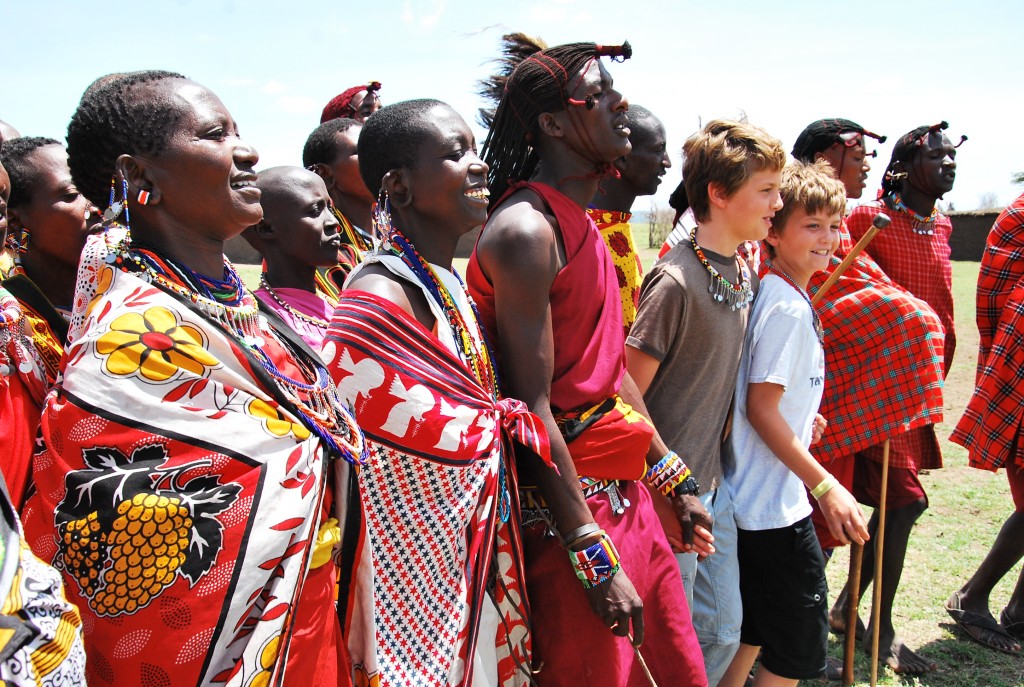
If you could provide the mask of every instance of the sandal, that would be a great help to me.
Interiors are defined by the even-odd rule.
[[[962,610],[960,606],[960,593],[955,591],[945,604],[945,609],[949,615],[968,636],[977,642],[987,647],[1013,655],[1019,655],[1021,651],[1020,645],[1013,636],[990,616]],[[1009,640],[1013,648],[1004,647],[994,641],[997,638]],[[1014,625],[1024,625],[1024,623],[1015,623]]]
[[[1000,616],[1000,625],[1005,632],[1016,640],[1020,641],[1024,641],[1024,621],[1011,621],[1004,608]]]

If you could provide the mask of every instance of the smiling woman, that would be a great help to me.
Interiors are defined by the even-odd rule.
[[[351,684],[333,603],[337,570],[326,562],[339,535],[335,494],[341,464],[364,460],[363,439],[316,354],[273,313],[263,313],[223,254],[223,242],[263,218],[255,172],[256,151],[240,140],[237,125],[219,98],[201,85],[167,72],[139,72],[118,76],[86,93],[69,126],[70,169],[75,181],[95,203],[107,205],[106,220],[123,222],[90,239],[82,255],[63,381],[45,409],[41,432],[45,448],[34,476],[38,489],[23,511],[37,554],[63,570],[69,596],[88,619],[89,680],[119,684]]]

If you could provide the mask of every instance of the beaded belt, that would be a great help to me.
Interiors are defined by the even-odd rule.
[[[536,486],[519,486],[519,497],[521,508],[521,519],[523,527],[530,527],[540,524],[548,526],[549,530],[554,525],[554,521],[543,497]],[[620,493],[620,480],[601,480],[585,477],[579,477],[580,485],[585,499],[603,493],[607,494],[613,512],[617,515],[622,515],[627,507],[631,506],[631,502]]]

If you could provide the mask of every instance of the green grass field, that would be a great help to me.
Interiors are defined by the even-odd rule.
[[[972,394],[977,350],[974,297],[979,264],[975,262],[954,262],[954,292],[958,341],[955,359],[945,387],[945,421],[938,426],[946,467],[921,477],[929,495],[930,507],[919,521],[913,533],[895,609],[897,630],[908,644],[939,664],[939,670],[920,678],[902,678],[885,669],[879,668],[879,684],[939,687],[1007,687],[1024,685],[1024,658],[1000,654],[965,639],[943,610],[943,603],[976,569],[1013,507],[1004,473],[995,474],[968,468],[965,450],[946,440]],[[828,568],[829,584],[833,594],[843,586],[848,566],[848,549],[838,550]],[[998,586],[990,599],[995,615],[1006,604],[1020,571],[1020,564]],[[856,685],[869,685],[869,659],[859,653],[856,665]],[[260,276],[257,266],[238,266],[246,283],[254,288]],[[641,248],[644,265],[651,266],[658,250]],[[840,640],[831,638],[830,654],[839,658],[843,654]],[[646,233],[637,231],[638,244],[646,246]],[[862,602],[862,614],[867,614],[869,605]],[[464,270],[464,261],[459,261],[458,268]]]

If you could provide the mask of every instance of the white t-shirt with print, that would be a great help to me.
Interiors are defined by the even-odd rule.
[[[822,397],[824,377],[824,351],[813,328],[813,316],[809,304],[795,288],[771,271],[763,280],[750,317],[737,382],[732,431],[730,437],[734,459],[726,468],[726,480],[732,490],[737,526],[747,530],[764,530],[790,526],[811,514],[811,507],[802,481],[777,458],[749,423],[746,412],[748,384],[767,382],[785,387],[778,409],[804,446],[810,446],[814,419]]]

